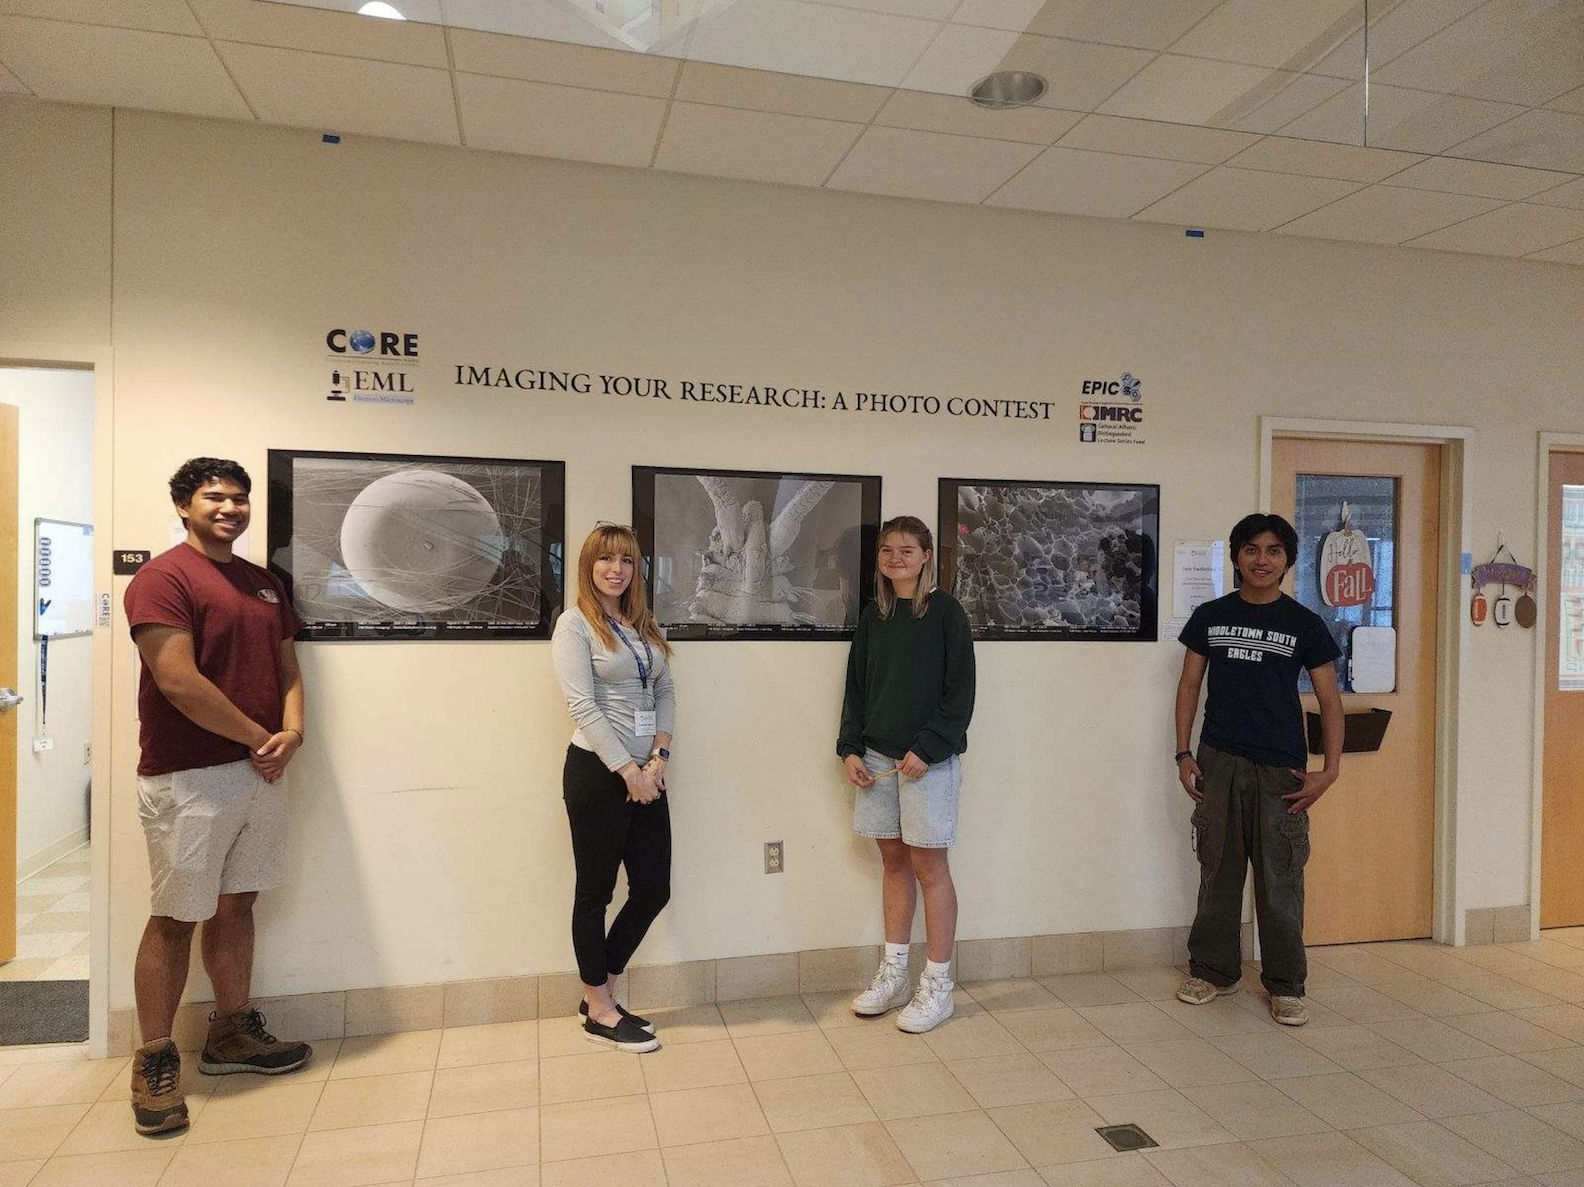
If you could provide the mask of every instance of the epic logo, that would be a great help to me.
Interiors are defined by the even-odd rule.
[[[377,352],[380,356],[416,358],[418,354],[417,333],[374,332],[364,329],[348,330],[337,328],[328,332],[325,339],[327,347],[333,352],[340,354],[350,353],[366,355]]]

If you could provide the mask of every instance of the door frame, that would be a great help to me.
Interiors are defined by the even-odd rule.
[[[1548,603],[1548,584],[1545,577],[1549,560],[1549,509],[1551,458],[1553,452],[1584,453],[1584,434],[1540,432],[1538,436],[1536,506],[1536,597],[1538,621],[1534,632],[1533,749],[1531,803],[1530,900],[1531,916],[1530,935],[1538,938],[1541,906],[1545,739],[1546,653],[1550,607]]]
[[[1441,594],[1437,614],[1437,655],[1436,739],[1432,889],[1432,938],[1443,944],[1465,944],[1465,922],[1457,876],[1458,730],[1463,700],[1462,674],[1469,659],[1470,625],[1463,608],[1463,559],[1471,555],[1472,503],[1470,486],[1466,479],[1466,452],[1475,430],[1462,426],[1263,416],[1259,417],[1258,506],[1264,513],[1270,511],[1273,440],[1279,436],[1403,444],[1428,444],[1442,447],[1441,486]]]
[[[114,605],[110,545],[114,537],[113,512],[113,349],[107,345],[0,340],[0,367],[90,370],[94,375],[93,494],[95,532],[94,587],[97,598],[112,594],[112,626],[97,625],[92,635],[91,732],[90,861],[89,1056],[105,1058],[109,1047],[110,919],[111,792],[113,728],[111,719],[114,627],[120,620]]]

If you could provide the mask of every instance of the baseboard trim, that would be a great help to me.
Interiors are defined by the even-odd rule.
[[[581,980],[574,971],[534,975],[291,995],[257,1000],[274,1033],[295,1039],[324,1040],[575,1015],[581,996]],[[854,946],[633,967],[616,982],[617,996],[639,1011],[756,998],[843,992],[867,986],[880,956],[880,945]],[[1164,964],[1187,965],[1187,927],[959,940],[954,955],[954,977],[965,983],[1144,968]],[[172,1034],[181,1050],[201,1047],[213,1002],[188,1002],[179,1008]],[[138,1044],[134,1009],[111,1010],[108,1043],[110,1056],[128,1055]],[[1252,952],[1252,923],[1241,926],[1244,957]],[[925,946],[914,944],[909,963],[922,968]]]
[[[1529,903],[1504,907],[1470,908],[1465,911],[1465,945],[1514,943],[1527,941],[1535,937],[1531,933],[1532,912]]]
[[[69,853],[89,843],[89,828],[86,826],[53,843],[24,859],[18,859],[18,883],[22,882],[38,873]]]

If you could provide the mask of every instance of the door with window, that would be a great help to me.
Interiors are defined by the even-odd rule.
[[[0,777],[0,964],[15,959],[17,952],[17,874],[18,800],[17,769],[18,726],[13,700],[18,682],[18,610],[16,596],[19,556],[17,487],[19,414],[16,406],[0,403],[0,687]]]
[[[1541,895],[1541,928],[1584,926],[1584,862],[1579,861],[1579,845],[1584,836],[1584,452],[1555,451],[1548,456],[1547,571],[1540,577],[1545,583],[1545,670]]]
[[[1271,508],[1295,524],[1300,552],[1285,589],[1322,616],[1343,653],[1337,665],[1345,712],[1362,715],[1351,724],[1354,731],[1380,722],[1379,709],[1391,713],[1377,751],[1344,753],[1341,778],[1311,810],[1312,855],[1306,871],[1306,943],[1316,945],[1425,937],[1432,932],[1436,734],[1437,635],[1441,572],[1441,446],[1278,437],[1273,443]],[[1318,713],[1306,673],[1303,685],[1305,713]]]

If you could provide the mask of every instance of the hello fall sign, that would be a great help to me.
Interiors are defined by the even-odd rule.
[[[1342,507],[1340,530],[1328,533],[1322,545],[1319,575],[1322,598],[1327,605],[1335,607],[1361,606],[1371,602],[1375,591],[1375,579],[1368,540],[1363,533],[1352,527],[1350,508],[1345,502]]]

